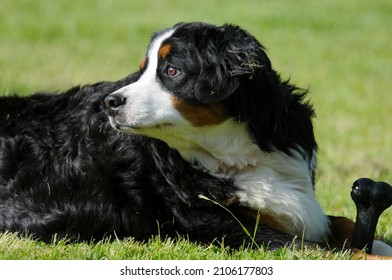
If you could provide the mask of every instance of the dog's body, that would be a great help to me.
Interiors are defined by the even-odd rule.
[[[303,99],[305,92],[281,80],[273,69],[259,42],[242,29],[229,25],[221,27],[198,23],[178,25],[158,33],[153,38],[139,72],[117,82],[97,84],[74,89],[59,95],[35,95],[26,98],[6,97],[0,99],[0,231],[28,232],[41,239],[50,240],[54,234],[74,239],[97,239],[113,234],[119,237],[132,236],[142,241],[156,234],[163,236],[183,235],[200,242],[224,241],[225,245],[238,246],[249,238],[233,215],[252,231],[256,224],[256,216],[260,217],[260,224],[253,241],[273,248],[290,243],[295,235],[315,243],[324,242],[336,233],[314,197],[314,178],[317,148],[312,126],[313,109]],[[353,225],[344,220],[342,227]],[[106,108],[102,109],[104,99]]]
[[[233,201],[234,184],[230,179],[216,178],[184,161],[177,152],[161,141],[115,131],[110,125],[102,107],[102,100],[108,94],[125,85],[135,81],[140,77],[138,73],[113,83],[106,82],[74,88],[62,94],[38,94],[27,97],[5,97],[0,99],[0,231],[28,233],[41,240],[50,241],[55,235],[73,240],[99,240],[105,237],[134,237],[138,240],[145,240],[155,235],[176,237],[180,233],[192,240],[203,242],[222,241],[223,236],[226,245],[239,246],[247,237],[239,225],[228,212],[213,203],[200,199],[198,195],[204,195],[222,203]],[[263,233],[259,238],[259,242],[271,242],[270,247],[282,246],[293,238],[261,226]],[[230,208],[250,229],[255,226],[254,220],[248,217],[250,211],[234,203]]]
[[[229,209],[250,229],[255,226],[254,213],[233,201],[234,187],[232,180],[215,177],[189,164],[174,150],[161,141],[115,131],[110,125],[102,107],[102,100],[108,94],[125,85],[135,81],[140,77],[138,73],[116,82],[106,82],[74,88],[62,94],[38,94],[27,97],[0,97],[0,231],[27,233],[40,240],[51,241],[54,235],[72,240],[99,240],[105,237],[134,237],[138,240],[145,240],[155,235],[175,237],[179,234],[189,237],[192,241],[209,242],[218,241],[236,247],[241,245],[248,237],[228,211],[198,196],[203,195],[223,204],[230,203]],[[258,242],[268,244],[272,248],[290,243],[293,237],[270,229],[261,224]]]

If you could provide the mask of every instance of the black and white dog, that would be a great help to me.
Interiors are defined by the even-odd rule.
[[[254,241],[274,248],[291,242],[294,236],[313,242],[350,239],[350,233],[334,237],[336,230],[331,224],[350,229],[353,225],[352,221],[330,218],[324,214],[314,195],[314,176],[316,167],[317,147],[312,128],[313,109],[304,99],[306,92],[281,79],[274,70],[260,43],[251,35],[237,26],[225,25],[221,27],[200,23],[185,23],[156,33],[150,42],[147,53],[140,66],[140,71],[117,82],[106,82],[74,88],[62,94],[37,94],[23,98],[17,96],[0,98],[0,231],[26,232],[39,239],[50,241],[53,235],[78,240],[99,239],[115,234],[118,238],[132,236],[142,241],[159,233],[162,237],[182,235],[194,241],[204,242],[223,241],[225,245],[238,246],[250,240],[233,215],[252,231],[256,224],[256,219],[261,219]]]

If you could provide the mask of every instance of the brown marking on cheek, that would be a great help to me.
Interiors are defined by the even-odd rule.
[[[140,70],[144,70],[144,69],[146,65],[146,57],[144,57],[141,61],[139,66]]]
[[[198,127],[213,125],[216,125],[228,119],[229,117],[225,112],[224,108],[221,104],[217,103],[202,105],[196,105],[190,104],[174,96],[173,95],[172,100],[173,106],[177,109],[184,118],[190,122],[193,126]]]
[[[163,45],[162,45],[159,50],[158,53],[159,57],[164,58],[168,55],[169,55],[172,47],[172,45],[168,43]]]

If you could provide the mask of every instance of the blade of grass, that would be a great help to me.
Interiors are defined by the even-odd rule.
[[[199,195],[199,198],[202,199],[209,201],[222,208],[226,211],[236,220],[243,230],[247,236],[251,239],[252,243],[257,249],[261,249],[259,245],[256,243],[254,238],[257,230],[257,228],[256,226],[252,237],[249,231],[234,214],[227,208],[221,204],[203,195]],[[256,220],[256,224],[258,227],[259,222],[259,218],[257,218]]]

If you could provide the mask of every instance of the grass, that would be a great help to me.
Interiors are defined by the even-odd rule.
[[[223,246],[219,247],[214,245],[202,246],[183,239],[176,240],[172,239],[161,240],[158,238],[154,238],[144,243],[137,242],[132,239],[122,240],[104,240],[95,244],[83,243],[70,244],[65,240],[56,241],[52,244],[33,241],[27,237],[22,238],[13,234],[8,233],[6,234],[0,234],[0,259],[7,260],[125,260],[175,260],[179,259],[184,260],[271,260],[281,259],[300,260],[306,259],[333,260],[347,259],[351,257],[347,251],[334,253],[328,252],[319,248],[298,250],[289,246],[273,251],[261,249],[251,249],[244,247],[237,250],[231,250]]]
[[[101,80],[116,80],[137,69],[151,35],[156,30],[170,26],[179,21],[203,21],[219,24],[230,22],[240,25],[256,36],[265,46],[275,68],[286,78],[291,76],[292,81],[299,85],[310,89],[310,96],[317,112],[315,123],[316,135],[320,147],[316,194],[325,212],[332,215],[343,215],[355,219],[355,208],[349,196],[351,183],[360,176],[392,182],[392,100],[390,96],[392,65],[392,53],[390,49],[390,31],[392,27],[392,7],[388,0],[360,1],[352,0],[244,1],[186,1],[182,0],[164,1],[110,1],[88,0],[82,1],[0,0],[0,91],[5,94],[16,93],[26,95],[40,90],[53,91],[66,89],[73,85],[89,83]],[[177,241],[169,240],[162,242],[157,238],[141,245],[133,240],[106,242],[95,244],[72,244],[62,241],[49,245],[6,234],[0,236],[0,258],[7,259],[322,259],[345,259],[350,257],[343,253],[332,254],[317,250],[295,250],[286,247],[276,252],[244,248],[235,252],[215,246],[199,246],[184,240]],[[381,217],[377,232],[392,244],[392,212],[389,208]]]

